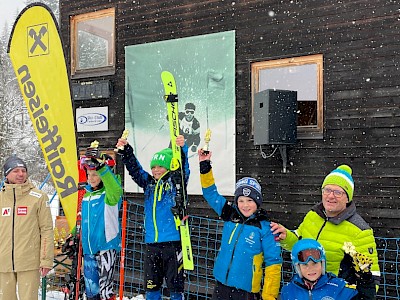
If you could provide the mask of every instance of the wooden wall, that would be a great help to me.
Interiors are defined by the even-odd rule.
[[[293,229],[312,205],[320,200],[320,186],[325,175],[339,164],[345,163],[352,166],[355,183],[355,201],[361,214],[375,230],[377,236],[387,237],[400,236],[400,225],[398,211],[400,204],[399,190],[400,182],[400,75],[399,0],[318,1],[310,0],[277,1],[265,0],[242,1],[204,0],[193,1],[183,0],[161,1],[157,0],[135,1],[111,0],[94,0],[89,2],[85,0],[66,1],[60,0],[61,30],[69,65],[70,57],[69,16],[112,7],[116,7],[117,69],[115,76],[104,77],[111,80],[114,88],[112,98],[105,100],[75,101],[75,107],[84,107],[108,105],[110,117],[109,132],[79,134],[79,147],[84,148],[95,138],[108,143],[104,146],[112,148],[124,128],[124,46],[232,30],[236,30],[236,167],[237,177],[252,176],[258,178],[262,185],[265,199],[263,207],[271,211],[271,217]],[[282,173],[282,164],[279,153],[268,159],[261,158],[258,147],[254,146],[251,134],[251,117],[250,62],[305,55],[324,54],[324,139],[301,139],[288,150],[289,173]],[[203,214],[207,206],[201,198],[192,197],[192,214]]]

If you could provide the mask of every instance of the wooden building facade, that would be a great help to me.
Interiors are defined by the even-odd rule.
[[[293,229],[298,225],[309,208],[321,199],[320,187],[325,176],[338,165],[347,164],[352,167],[355,184],[355,200],[359,212],[373,227],[377,236],[400,237],[400,225],[398,214],[400,203],[400,84],[399,0],[320,1],[308,0],[247,0],[243,1],[203,0],[196,1],[178,0],[165,1],[153,0],[140,1],[112,0],[60,0],[60,26],[73,88],[99,82],[106,83],[106,96],[73,98],[75,108],[84,108],[108,106],[109,131],[78,133],[79,149],[87,147],[93,139],[101,140],[106,148],[112,149],[124,129],[125,101],[125,46],[235,30],[236,100],[236,177],[251,176],[257,178],[262,185],[264,200],[263,207],[270,211],[272,218]],[[300,66],[310,58],[316,66],[316,84],[319,94],[315,103],[302,109],[307,119],[307,107],[312,110],[306,122],[297,128],[297,142],[287,147],[287,171],[283,172],[282,156],[278,150],[269,158],[276,146],[263,145],[264,159],[258,145],[254,144],[253,102],[263,67]],[[80,20],[90,20],[93,12],[98,18],[103,13],[114,17],[114,31],[109,39],[115,39],[114,52],[108,48],[110,59],[103,68],[79,72],[74,55],[75,40],[73,32]],[[191,214],[209,214],[208,207],[201,197],[192,197]],[[96,26],[96,21],[89,21],[86,26]],[[140,197],[132,193],[131,198]]]

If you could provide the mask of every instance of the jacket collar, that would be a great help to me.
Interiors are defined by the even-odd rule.
[[[322,202],[319,203],[313,206],[311,210],[316,212],[321,218],[326,219],[330,222],[336,225],[337,225],[344,221],[345,220],[347,220],[356,214],[356,207],[353,201],[351,201],[348,205],[345,210],[344,210],[338,215],[334,217],[327,217]]]
[[[5,182],[3,187],[2,190],[6,192],[10,192],[14,190],[17,192],[15,193],[19,193],[23,194],[28,192],[35,187],[30,180],[31,179],[27,179],[25,183],[19,184],[12,184]]]

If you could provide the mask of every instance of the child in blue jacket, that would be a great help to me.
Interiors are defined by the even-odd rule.
[[[326,259],[325,250],[319,242],[313,239],[300,239],[294,246],[291,253],[292,262],[296,273],[290,282],[282,288],[281,295],[281,300],[319,300],[323,299],[338,300],[354,300],[369,299],[368,295],[370,289],[375,289],[375,285],[371,272],[363,274],[363,280],[359,280],[359,284],[355,285],[350,285],[343,279],[338,277],[332,273],[326,273]]]
[[[222,236],[221,246],[214,265],[214,275],[216,282],[212,300],[252,300],[259,299],[263,272],[263,263],[265,267],[262,294],[262,300],[272,300],[277,298],[280,286],[282,258],[280,245],[275,240],[270,230],[270,224],[265,210],[261,209],[262,199],[261,187],[255,178],[245,177],[237,181],[234,197],[234,203],[228,202],[223,196],[218,193],[214,180],[211,165],[211,152],[200,149],[198,152],[200,165],[200,174],[203,196],[220,217],[225,221]]]
[[[116,299],[113,289],[114,280],[113,276],[117,253],[120,249],[121,245],[121,239],[119,219],[119,211],[121,204],[123,191],[119,180],[108,165],[112,166],[116,163],[110,156],[100,153],[98,149],[91,147],[87,149],[85,156],[81,161],[82,166],[86,169],[88,185],[85,187],[86,192],[82,200],[82,209],[81,234],[84,264],[85,293],[88,300],[100,300]]]
[[[117,143],[116,146],[122,156],[122,160],[132,178],[144,191],[145,221],[145,233],[146,253],[144,265],[146,297],[147,300],[161,300],[161,288],[164,278],[170,293],[170,300],[183,300],[184,284],[184,275],[180,234],[175,223],[174,216],[171,210],[175,205],[176,187],[171,177],[170,168],[172,156],[172,151],[169,147],[154,154],[150,163],[151,174],[145,171],[140,164],[133,152],[133,148],[128,144],[126,139],[120,138]],[[183,135],[179,135],[176,139],[176,144],[182,148],[182,163],[185,175],[184,183],[186,187],[189,178],[188,149],[185,143]]]

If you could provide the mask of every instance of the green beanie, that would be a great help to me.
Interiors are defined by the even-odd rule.
[[[323,188],[327,185],[336,185],[340,187],[346,192],[348,196],[349,202],[352,201],[353,197],[354,187],[354,182],[352,176],[352,169],[347,165],[341,165],[338,167],[325,177],[324,182],[323,180],[322,188]]]
[[[172,158],[172,149],[170,148],[166,148],[154,154],[151,160],[150,164],[150,168],[152,168],[156,166],[160,166],[166,168],[164,169],[170,170],[170,166]]]

